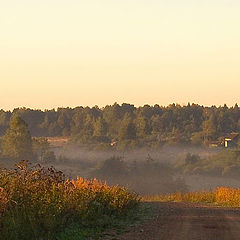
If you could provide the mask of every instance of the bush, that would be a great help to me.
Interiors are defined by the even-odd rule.
[[[145,161],[136,161],[130,162],[124,161],[123,157],[114,156],[104,161],[102,165],[97,169],[91,172],[91,176],[102,180],[107,181],[108,184],[112,185],[117,183],[123,186],[127,186],[131,189],[141,194],[171,193],[177,190],[182,191],[186,191],[187,187],[183,179],[179,178],[175,179],[171,166],[165,163],[162,163],[153,159],[148,153],[148,155]]]
[[[68,226],[74,223],[78,223],[84,226],[92,225],[95,226],[99,219],[114,216],[119,216],[132,208],[136,207],[140,199],[138,195],[128,192],[127,189],[116,186],[110,187],[105,184],[94,179],[89,181],[81,178],[74,180],[66,180],[63,173],[52,168],[45,169],[38,165],[30,168],[28,162],[20,162],[15,170],[1,170],[0,175],[0,228],[1,234],[0,239],[4,239],[12,240],[19,239],[26,240],[43,238],[46,239],[56,239],[56,234],[62,231]]]
[[[240,174],[240,151],[238,150],[224,150],[222,151],[217,153],[206,158],[202,159],[197,155],[191,154],[187,154],[187,155],[183,164],[179,162],[179,163],[175,165],[175,169],[176,168],[181,172],[185,174],[196,174],[212,176],[225,177],[229,177],[239,179]]]

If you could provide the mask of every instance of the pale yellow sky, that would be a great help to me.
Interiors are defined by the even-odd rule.
[[[102,106],[116,102],[128,102],[136,105],[153,104],[167,105],[174,102],[182,104],[192,102],[207,105],[216,105],[240,103],[240,1],[232,0],[103,0],[0,0],[0,79],[1,101],[0,108],[11,109],[21,106],[44,109],[65,106]]]

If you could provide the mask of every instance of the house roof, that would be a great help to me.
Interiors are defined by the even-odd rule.
[[[226,139],[233,140],[239,136],[239,133],[231,133],[226,137],[224,138]]]

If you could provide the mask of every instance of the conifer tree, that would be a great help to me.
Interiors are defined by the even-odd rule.
[[[14,115],[11,117],[9,129],[6,132],[2,140],[2,155],[5,157],[18,160],[29,160],[33,157],[32,144],[32,140],[31,135],[28,129],[28,127],[25,121],[17,115]]]

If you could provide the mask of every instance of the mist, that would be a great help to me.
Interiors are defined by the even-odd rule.
[[[221,173],[215,170],[219,168],[217,165],[211,172],[211,167],[205,166],[206,159],[216,165],[217,160],[210,160],[221,154],[226,154],[223,148],[211,148],[199,146],[164,146],[158,149],[142,149],[123,151],[114,148],[106,151],[100,150],[91,150],[71,144],[58,147],[50,146],[56,157],[55,160],[46,162],[33,161],[33,164],[39,163],[44,166],[48,167],[52,166],[65,174],[66,178],[73,179],[79,176],[88,179],[96,178],[110,185],[119,185],[124,186],[142,195],[152,195],[172,193],[176,192],[203,191],[213,190],[220,186],[231,187],[238,187],[240,183],[240,170],[227,161],[227,167],[223,168]],[[13,167],[16,162],[2,161],[0,165],[7,168]],[[187,164],[189,158],[197,158],[197,162]],[[233,159],[237,163],[237,157]],[[202,171],[206,168],[207,172]],[[230,171],[234,170],[234,174]],[[203,166],[200,170],[201,164]]]
[[[46,164],[48,166],[52,165],[56,168],[64,172],[68,178],[75,178],[78,176],[89,179],[96,178],[106,182],[110,185],[116,184],[130,188],[132,190],[144,195],[164,194],[176,192],[203,191],[212,190],[219,186],[235,187],[239,186],[240,180],[233,177],[221,176],[217,176],[214,174],[196,174],[193,172],[181,172],[177,166],[183,164],[186,160],[186,156],[190,154],[198,156],[202,159],[214,156],[223,150],[216,148],[196,147],[186,146],[182,147],[178,146],[165,146],[157,150],[142,150],[120,151],[115,149],[107,151],[96,151],[84,149],[73,145],[68,145],[62,148],[55,148],[56,161]]]

